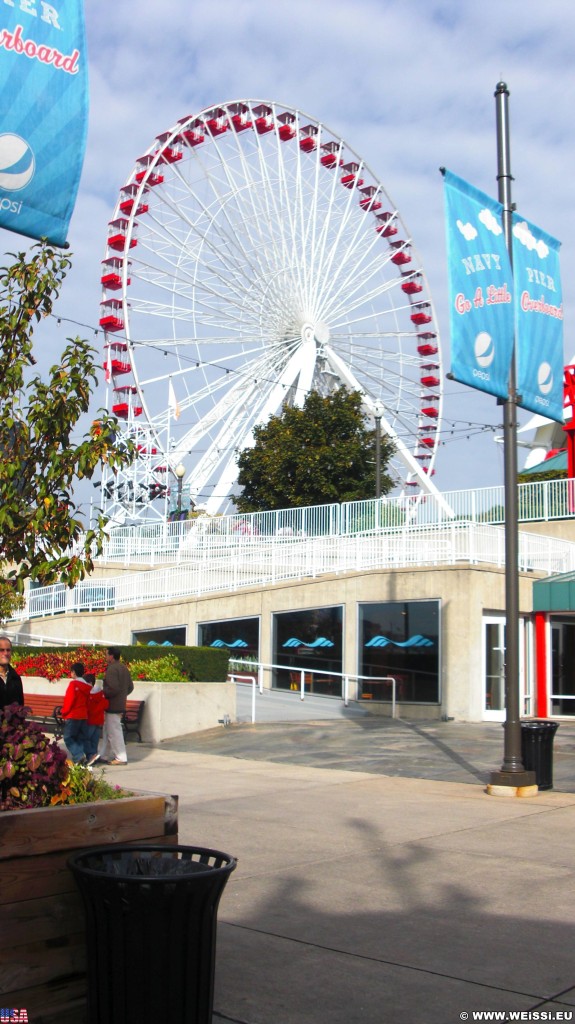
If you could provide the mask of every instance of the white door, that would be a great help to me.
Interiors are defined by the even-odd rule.
[[[484,669],[483,673],[484,685],[484,697],[483,720],[505,721],[505,616],[485,616],[483,622],[484,635],[483,644]],[[532,629],[530,624],[521,619],[519,625],[519,670],[520,692],[520,714],[524,716],[532,714],[533,700]]]

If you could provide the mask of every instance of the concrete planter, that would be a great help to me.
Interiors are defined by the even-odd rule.
[[[83,907],[73,877],[65,864],[70,853],[88,847],[129,842],[160,843],[177,843],[177,797],[154,794],[139,794],[128,798],[73,806],[38,808],[0,813],[0,832],[0,995],[3,1006],[27,1010],[29,1020],[46,1024],[60,1024],[64,1021],[82,1024],[86,1019],[85,935]]]
[[[236,688],[233,682],[183,682],[173,683],[137,681],[130,699],[146,701],[142,731],[142,740],[156,745],[166,740],[191,733],[217,727],[219,721],[227,715],[232,723],[236,721]],[[67,679],[52,683],[40,677],[23,677],[24,693],[35,694],[64,694],[68,683]]]

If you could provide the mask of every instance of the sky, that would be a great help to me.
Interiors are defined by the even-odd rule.
[[[485,0],[480,4],[462,0],[294,0],[264,4],[251,0],[123,0],[115,4],[86,3],[90,101],[88,140],[80,189],[68,236],[74,261],[56,310],[62,321],[45,324],[36,336],[44,358],[53,361],[68,335],[80,334],[103,346],[103,336],[92,334],[99,318],[100,262],[105,254],[107,228],[121,187],[132,171],[136,158],[181,117],[228,100],[261,97],[304,111],[344,138],[372,169],[396,204],[419,253],[430,284],[444,356],[444,371],[449,370],[449,327],[443,189],[439,167],[445,166],[492,196],[497,196],[496,168],[495,85],[503,79],[510,89],[511,163],[514,201],[522,215],[562,241],[561,262],[565,310],[565,360],[575,354],[570,328],[574,307],[575,135],[572,125],[575,106],[575,5],[569,0]],[[503,449],[493,438],[501,433],[502,412],[493,398],[446,380],[441,445],[437,458],[435,484],[444,491],[502,484]],[[26,247],[26,240],[3,231],[4,252]],[[104,375],[94,406],[104,404]],[[529,413],[520,413],[520,424],[529,420]]]

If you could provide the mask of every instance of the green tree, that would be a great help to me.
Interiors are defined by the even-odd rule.
[[[17,605],[27,579],[46,585],[59,580],[71,586],[93,569],[93,553],[101,549],[106,521],[100,514],[95,528],[86,532],[72,495],[76,481],[90,479],[103,461],[115,468],[126,464],[134,456],[130,447],[117,443],[117,421],[103,412],[81,436],[73,435],[81,417],[88,413],[93,389],[97,382],[96,351],[84,339],[69,339],[59,361],[51,367],[45,380],[34,370],[33,331],[38,322],[50,315],[71,260],[43,243],[28,253],[11,254],[12,265],[0,268],[0,399],[3,413],[0,417],[0,618],[7,618]]]
[[[238,458],[239,473],[238,481],[243,493],[234,499],[240,512],[250,512],[367,499],[375,495],[375,431],[367,426],[362,409],[362,397],[359,392],[351,392],[342,386],[326,398],[315,391],[310,392],[302,409],[285,405],[280,415],[272,416],[267,424],[257,427],[254,432],[254,446],[243,451]],[[390,490],[393,484],[385,469],[394,450],[392,442],[386,437],[381,439],[381,483],[382,495]]]

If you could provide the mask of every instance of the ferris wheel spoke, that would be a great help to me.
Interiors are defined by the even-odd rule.
[[[252,272],[264,276],[270,269],[265,238],[262,229],[263,218],[259,217],[255,201],[257,193],[256,184],[252,177],[251,166],[247,160],[242,161],[243,177],[236,182],[233,165],[229,160],[220,159],[223,172],[223,181],[219,182],[211,172],[207,177],[219,211],[230,230],[221,237],[221,241],[228,246],[228,251],[240,256],[240,266],[249,266]],[[242,228],[248,211],[242,207],[248,204],[251,208],[251,223],[256,231],[256,237],[252,234],[249,239],[250,243],[249,250],[246,245]],[[213,146],[219,152],[219,142],[215,138]],[[221,236],[221,226],[216,223]],[[239,145],[239,136],[235,140]]]

